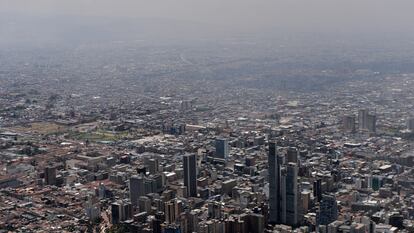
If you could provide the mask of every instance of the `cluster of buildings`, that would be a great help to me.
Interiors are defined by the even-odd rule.
[[[350,72],[350,80],[325,90],[302,92],[290,89],[280,90],[252,85],[272,82],[260,82],[249,76],[242,80],[225,79],[221,80],[172,78],[161,75],[171,73],[171,67],[161,66],[159,81],[152,81],[151,71],[137,83],[135,75],[139,69],[154,69],[159,66],[149,61],[147,67],[109,66],[102,72],[111,76],[87,82],[79,86],[68,80],[57,94],[38,92],[29,89],[20,94],[24,86],[9,89],[0,95],[0,147],[0,232],[52,232],[235,233],[291,232],[304,233],[381,233],[414,232],[414,121],[411,115],[414,79],[412,75],[394,77],[376,76],[370,72],[367,79],[359,78],[361,71]],[[122,82],[115,79],[117,70],[125,70],[128,77]],[[40,78],[36,87],[54,89],[51,83]],[[321,74],[334,75],[329,70]]]
[[[357,128],[362,131],[364,130],[366,131],[375,133],[376,131],[376,114],[370,114],[368,109],[360,109],[358,113],[358,121],[356,121],[356,117],[352,115],[348,115],[344,116],[342,121],[343,129],[350,132],[355,132]]]
[[[252,119],[239,119],[233,122],[227,122],[222,128],[194,127],[195,131],[186,131],[184,135],[168,136],[158,136],[155,144],[153,136],[147,136],[149,140],[140,140],[132,144],[127,143],[113,145],[92,142],[88,144],[78,141],[62,142],[57,146],[48,146],[48,150],[35,156],[12,160],[6,167],[7,175],[2,177],[1,195],[3,199],[1,221],[2,228],[11,230],[48,231],[80,231],[84,230],[130,232],[203,232],[210,233],[223,232],[257,233],[264,232],[409,232],[413,230],[414,204],[413,194],[414,174],[411,166],[413,159],[391,161],[368,152],[373,149],[381,149],[382,145],[401,145],[401,141],[386,137],[378,138],[372,133],[344,131],[343,136],[367,137],[365,144],[353,143],[343,140],[334,140],[333,136],[311,135],[299,128],[295,129],[281,125],[268,131],[245,131]],[[3,135],[17,143],[27,136],[7,133]],[[228,130],[233,127],[243,129],[241,134]],[[157,150],[162,145],[164,150]]]

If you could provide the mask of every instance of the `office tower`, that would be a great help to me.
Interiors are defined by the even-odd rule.
[[[144,177],[142,176],[132,176],[129,181],[130,200],[133,205],[137,205],[138,201],[138,198],[145,195],[145,188]]]
[[[246,215],[245,215],[243,219],[245,223],[245,225],[247,229],[246,231],[252,233],[263,233],[265,229],[265,219],[263,215],[255,213],[251,213]]]
[[[184,174],[184,185],[186,186],[187,196],[190,197],[197,197],[197,181],[196,168],[197,170],[196,163],[196,155],[194,154],[188,154],[183,156]]]
[[[226,139],[221,138],[217,138],[215,142],[215,148],[216,150],[215,155],[217,158],[226,159],[228,158],[229,152],[229,147],[228,140]]]
[[[378,176],[373,176],[371,180],[371,186],[374,191],[378,191],[382,186],[382,177]]]
[[[129,180],[129,183],[130,199],[133,205],[137,205],[139,197],[144,196],[150,193],[155,193],[157,190],[157,180],[151,177],[147,177],[140,175],[136,176],[132,176]]]
[[[147,159],[145,160],[145,164],[148,169],[148,172],[151,174],[155,174],[159,172],[159,163],[158,159],[152,158],[151,159]]]
[[[358,113],[358,125],[359,130],[362,130],[367,129],[367,122],[368,110],[366,109],[360,109]]]
[[[288,163],[282,173],[282,189],[281,187],[282,193],[282,222],[287,225],[296,226],[300,223],[301,219],[301,205],[300,201],[301,199],[301,195],[299,191],[298,180],[298,167],[296,163]]]
[[[180,223],[179,223],[181,230],[182,233],[188,233],[199,232],[198,229],[197,225],[199,224],[198,221],[198,219],[197,212],[193,211],[190,211],[190,210],[186,208],[182,214],[181,212],[180,219]]]
[[[188,224],[189,226],[188,225],[189,232],[199,232],[198,227],[199,221],[198,217],[198,213],[195,211],[190,211],[189,215],[188,216],[189,220],[188,218]]]
[[[298,151],[296,147],[289,147],[287,151],[287,162],[290,163],[298,163]]]
[[[100,183],[97,189],[97,196],[101,199],[107,198],[105,197],[107,196],[106,193],[107,192],[106,188],[103,183]]]
[[[127,201],[123,201],[122,212],[122,220],[127,220],[132,218],[133,209],[132,204],[131,202]]]
[[[375,114],[369,114],[369,111],[366,109],[360,109],[358,115],[358,121],[359,129],[362,130],[367,130],[371,132],[376,132],[376,122],[377,118]]]
[[[414,131],[414,117],[410,118],[407,120],[407,130],[412,131]]]
[[[376,122],[377,118],[376,115],[374,115],[368,114],[367,119],[367,123],[366,121],[367,126],[366,126],[367,128],[366,129],[370,132],[376,132]]]
[[[150,213],[151,211],[151,199],[146,196],[142,196],[138,198],[138,209],[140,213],[143,212],[145,212]]]
[[[178,219],[182,211],[182,202],[179,200],[175,199],[165,203],[165,221],[169,224],[175,223]]]
[[[342,129],[346,132],[355,132],[355,116],[351,115],[345,115],[347,116],[343,116],[342,121]]]
[[[89,194],[87,197],[87,199],[85,205],[85,211],[88,218],[92,222],[100,218],[100,207],[98,198],[94,195]]]
[[[46,185],[56,185],[56,167],[46,167],[44,171],[44,173],[45,181]]]
[[[132,205],[130,202],[122,201],[118,201],[111,204],[111,223],[113,224],[117,224],[121,222],[132,218]]]
[[[155,233],[162,233],[162,229],[161,227],[162,221],[160,219],[154,218],[152,221],[152,232]]]
[[[281,199],[280,194],[281,190],[280,189],[280,172],[281,160],[277,154],[277,148],[275,142],[269,142],[268,163],[269,169],[268,167],[269,178],[268,176],[269,186],[269,223],[275,224],[280,222],[280,213],[281,209],[280,202]]]
[[[338,216],[338,208],[335,196],[331,195],[323,195],[320,204],[319,224],[323,225],[327,225],[337,220]]]
[[[314,181],[313,186],[313,195],[317,202],[320,202],[322,198],[322,180],[320,179],[318,179]]]
[[[152,175],[151,177],[144,177],[144,190],[145,190],[143,195],[146,195],[150,193],[155,193],[157,189],[157,183],[155,179],[154,179]]]
[[[152,176],[153,179],[155,183],[155,192],[160,192],[164,190],[165,184],[165,180],[164,176],[166,176],[162,173],[158,173],[158,174]]]
[[[121,206],[120,203],[112,203],[111,208],[111,223],[114,224],[118,224],[120,220],[120,210]]]

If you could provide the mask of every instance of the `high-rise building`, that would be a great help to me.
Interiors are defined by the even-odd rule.
[[[320,179],[318,179],[314,181],[313,186],[313,195],[317,202],[320,202],[322,198],[322,180]]]
[[[85,211],[87,216],[90,221],[94,221],[100,218],[100,207],[98,198],[94,195],[89,194],[87,197],[87,199],[85,205]]]
[[[156,218],[155,217],[152,221],[152,229],[153,233],[160,233],[162,232],[162,228],[161,227],[162,221],[160,219]]]
[[[162,233],[162,224],[165,220],[165,216],[163,212],[157,212],[152,222],[152,232],[155,233]]]
[[[138,203],[138,198],[145,195],[145,190],[144,177],[142,176],[132,176],[129,181],[130,200],[133,205],[137,205]]]
[[[298,151],[296,147],[289,147],[287,150],[287,158],[286,158],[288,163],[298,163]]]
[[[187,196],[190,197],[197,197],[197,173],[196,171],[197,167],[196,165],[197,163],[195,154],[188,154],[183,156],[184,176],[184,185],[186,186]]]
[[[189,215],[188,216],[189,220],[188,221],[189,228],[188,226],[189,232],[199,232],[198,229],[199,220],[198,217],[198,213],[195,211],[190,211]]]
[[[323,225],[327,225],[337,220],[338,216],[338,208],[335,196],[331,195],[327,195],[324,194],[320,203],[320,205],[319,224]]]
[[[377,118],[375,114],[369,114],[369,111],[366,109],[360,109],[358,115],[358,121],[359,129],[362,130],[367,130],[371,132],[376,132],[376,122]]]
[[[287,225],[293,226],[297,226],[301,221],[301,195],[299,191],[298,180],[298,167],[296,163],[288,163],[282,173],[282,222]]]
[[[367,119],[367,123],[366,121],[367,126],[367,130],[370,132],[376,132],[376,123],[377,119],[376,115],[374,115],[368,114]]]
[[[263,215],[255,213],[251,213],[246,215],[245,215],[243,219],[246,224],[244,225],[248,228],[246,230],[247,232],[256,233],[260,233],[264,232],[265,228],[265,219]]]
[[[155,158],[145,159],[145,164],[148,169],[148,171],[150,174],[154,174],[158,173],[159,169],[159,163],[158,159]]]
[[[140,175],[136,176],[132,176],[129,181],[130,200],[133,205],[137,205],[139,197],[144,196],[147,194],[156,192],[157,188],[157,183],[154,179]]]
[[[143,212],[145,212],[150,213],[151,209],[151,199],[146,196],[142,196],[138,198],[138,209],[140,213]]]
[[[196,211],[191,211],[187,208],[185,208],[183,213],[181,213],[179,221],[181,223],[179,223],[181,230],[182,233],[188,233],[199,232],[198,227],[199,222],[198,219],[198,210]]]
[[[347,132],[354,132],[356,130],[355,125],[355,116],[351,115],[344,115],[342,119],[342,129]]]
[[[126,201],[118,201],[111,204],[111,223],[113,224],[117,224],[121,222],[132,218],[132,205],[130,202]]]
[[[223,159],[227,159],[229,155],[229,144],[227,139],[221,138],[217,138],[215,141],[215,148],[216,152],[215,153],[215,157]]]
[[[268,166],[269,166],[268,170],[269,178],[268,176],[269,188],[269,223],[275,224],[280,222],[281,217],[280,214],[281,208],[280,203],[281,199],[280,192],[281,194],[280,185],[280,172],[281,160],[277,154],[277,147],[275,142],[269,142],[268,162]]]
[[[175,199],[165,203],[165,220],[168,224],[172,224],[175,223],[178,219],[182,211],[182,202],[179,200]]]
[[[56,185],[56,167],[48,167],[50,166],[46,167],[44,171],[45,183],[47,185]]]
[[[366,109],[360,109],[358,113],[358,126],[359,130],[362,130],[367,129],[367,122],[368,110]]]
[[[121,207],[120,203],[112,203],[111,208],[111,222],[112,224],[116,224],[120,222],[120,211]]]

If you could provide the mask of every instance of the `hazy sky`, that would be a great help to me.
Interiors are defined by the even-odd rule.
[[[322,38],[328,41],[356,40],[356,42],[371,43],[378,40],[383,44],[399,44],[400,40],[411,41],[414,36],[414,13],[414,0],[0,0],[0,46],[7,47],[34,44],[48,44],[54,42],[66,43],[71,42],[78,43],[100,39],[111,40],[162,39],[168,41],[172,39],[193,39],[206,38],[221,39],[225,37],[243,35],[265,37],[301,38],[308,42],[314,41],[323,43]]]
[[[7,12],[18,12],[37,15],[46,14],[72,14],[110,16],[131,16],[136,17],[177,19],[238,27],[256,28],[273,26],[307,28],[343,28],[347,29],[358,28],[380,28],[385,30],[389,29],[411,27],[414,20],[414,0],[409,0],[0,0],[0,11]]]

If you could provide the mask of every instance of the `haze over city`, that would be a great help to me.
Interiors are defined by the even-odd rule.
[[[414,26],[414,2],[410,0],[208,0],[59,0],[0,0],[0,232],[34,232],[241,233],[403,233],[414,232]]]

